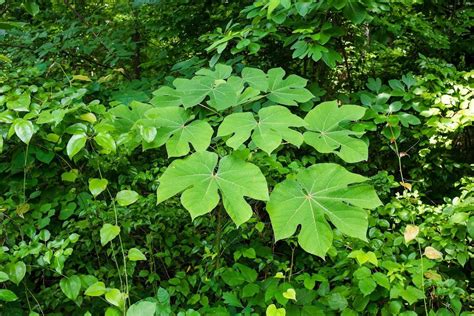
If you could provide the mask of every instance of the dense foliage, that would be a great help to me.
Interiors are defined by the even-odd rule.
[[[474,308],[472,291],[474,222],[473,128],[474,110],[472,4],[464,0],[254,0],[243,1],[175,0],[0,0],[0,315],[337,315],[469,315]]]

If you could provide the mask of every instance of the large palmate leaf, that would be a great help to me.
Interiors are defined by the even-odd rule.
[[[260,148],[269,154],[279,146],[283,139],[292,144],[299,147],[303,141],[303,136],[298,132],[289,127],[300,127],[305,125],[304,120],[293,114],[286,108],[282,106],[272,106],[261,109],[258,113],[259,119],[257,122],[252,113],[248,112],[232,114],[226,117],[219,127],[218,136],[234,135],[227,140],[226,144],[234,149],[239,147],[252,135],[252,139],[256,146]]]
[[[276,241],[292,236],[296,231],[298,226],[301,225],[298,241],[301,247],[306,251],[317,256],[324,257],[332,243],[333,233],[328,220],[343,234],[365,240],[368,223],[366,209],[372,209],[382,204],[371,185],[363,184],[368,178],[350,172],[341,166],[333,163],[323,163],[314,165],[298,173],[295,179],[288,179],[275,186],[267,206],[275,235]]]
[[[368,147],[367,143],[356,137],[362,134],[348,129],[341,126],[341,122],[354,121],[363,117],[366,109],[362,107],[354,105],[344,105],[338,108],[337,101],[330,101],[322,103],[308,113],[305,118],[307,125],[308,132],[304,132],[304,141],[311,146],[322,153],[335,153],[342,159],[347,162],[356,162],[368,159]]]
[[[207,122],[199,120],[192,121],[193,116],[184,109],[177,107],[164,107],[162,108],[155,108],[146,112],[145,116],[147,120],[143,127],[142,131],[151,129],[154,136],[150,139],[149,144],[144,144],[144,148],[153,148],[161,146],[166,143],[167,152],[169,157],[178,157],[188,154],[190,150],[190,143],[196,151],[203,151],[207,149],[210,144],[213,132],[212,128]]]
[[[315,96],[310,91],[305,88],[307,82],[308,81],[296,75],[291,75],[284,79],[285,71],[281,68],[276,68],[268,70],[268,93],[269,91],[268,99],[276,103],[286,105],[298,105],[298,103],[303,103],[308,101]]]
[[[218,160],[217,154],[209,152],[197,152],[187,158],[173,161],[160,178],[160,184],[157,191],[157,204],[181,192],[181,203],[190,213],[192,218],[208,213],[216,207],[220,200],[219,191],[225,209],[237,226],[247,221],[252,215],[252,210],[249,204],[245,201],[244,196],[259,200],[268,200],[267,183],[259,168],[252,164],[231,156],[226,156],[219,161],[219,169],[215,170]]]
[[[244,90],[243,79],[231,75],[233,69],[228,65],[217,64],[214,70],[202,69],[196,72],[196,76],[190,79],[178,78],[173,81],[174,89],[167,87],[162,87],[154,92],[154,97],[151,102],[156,106],[161,107],[183,105],[186,109],[202,103],[209,96],[207,104],[217,110],[223,110],[235,106],[241,102],[241,95]]]

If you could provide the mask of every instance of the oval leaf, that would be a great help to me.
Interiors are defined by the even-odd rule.
[[[34,132],[34,128],[32,122],[22,119],[17,119],[16,121],[15,119],[14,127],[15,133],[20,139],[23,143],[28,144],[30,141],[32,137]]]
[[[118,192],[116,196],[117,203],[121,206],[127,206],[136,202],[139,196],[140,195],[136,192],[132,190],[123,190],[119,192]]]
[[[71,137],[67,145],[66,150],[69,157],[69,158],[73,158],[85,145],[87,139],[87,135],[85,134],[76,134]]]
[[[404,238],[406,243],[407,243],[416,238],[419,232],[419,227],[415,225],[407,225],[404,232]]]

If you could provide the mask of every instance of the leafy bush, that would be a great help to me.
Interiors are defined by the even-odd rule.
[[[473,206],[472,147],[473,96],[470,33],[472,9],[462,1],[387,2],[382,0],[346,1],[166,1],[0,1],[0,123],[0,189],[0,315],[340,315],[468,315],[472,307]]]

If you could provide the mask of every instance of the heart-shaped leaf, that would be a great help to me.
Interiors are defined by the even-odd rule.
[[[113,225],[107,223],[105,224],[104,224],[100,231],[100,234],[101,244],[104,245],[116,238],[120,233],[120,229],[121,230],[119,226]]]
[[[96,197],[106,189],[108,184],[108,180],[106,179],[102,179],[93,178],[89,179],[89,189],[93,196]]]
[[[78,296],[81,288],[81,282],[80,277],[76,275],[72,275],[72,276],[61,279],[60,283],[60,287],[62,291],[69,299],[74,301]]]

